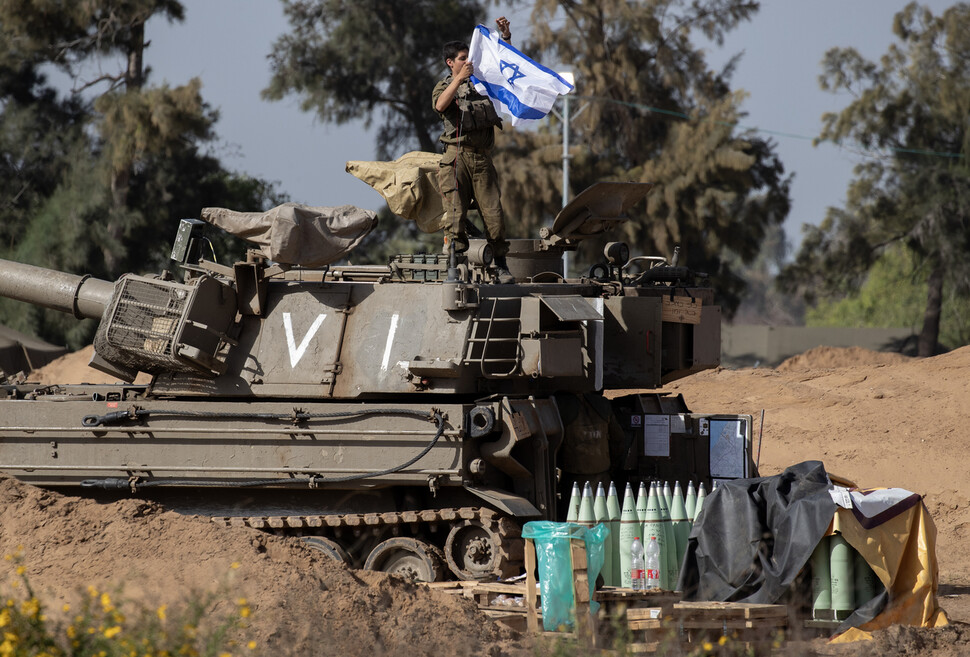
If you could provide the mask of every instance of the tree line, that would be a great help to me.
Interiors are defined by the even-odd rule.
[[[430,90],[445,73],[439,47],[503,8],[529,9],[530,36],[513,39],[517,47],[541,62],[561,62],[576,74],[578,101],[586,107],[571,120],[570,178],[574,193],[599,180],[655,183],[638,220],[625,223],[623,236],[638,252],[668,255],[679,245],[682,263],[709,274],[728,318],[741,308],[797,322],[799,307],[785,299],[806,299],[811,322],[843,321],[868,303],[860,295],[889,271],[912,290],[926,289],[919,353],[933,353],[942,330],[949,343],[970,341],[970,328],[958,317],[968,298],[967,116],[970,103],[970,9],[959,2],[938,17],[913,2],[895,18],[896,43],[879,63],[867,62],[851,48],[833,49],[823,58],[823,86],[857,94],[843,112],[823,118],[820,140],[859,142],[878,153],[857,169],[845,208],[833,208],[820,226],[808,228],[801,249],[789,263],[782,223],[790,210],[790,180],[771,140],[741,127],[743,91],[731,86],[735,60],[716,71],[706,59],[700,40],[722,43],[725,34],[756,15],[760,3],[749,0],[531,0],[513,0],[486,5],[478,0],[281,0],[292,31],[279,37],[268,54],[272,71],[262,95],[269,100],[297,97],[305,110],[335,125],[362,118],[375,127],[378,159],[393,159],[409,150],[435,151],[440,122],[430,103]],[[225,169],[209,151],[219,114],[204,101],[198,79],[177,87],[152,84],[144,23],[153,15],[183,21],[186,8],[176,0],[141,0],[46,3],[0,0],[0,252],[4,257],[111,278],[125,271],[163,265],[176,217],[196,215],[205,204],[262,210],[286,197],[270,183]],[[562,202],[560,124],[553,115],[535,130],[501,130],[495,155],[506,210],[518,236],[533,234],[554,217]],[[376,234],[353,255],[379,261],[391,253],[434,247],[439,241],[384,213]],[[80,344],[92,330],[35,309],[10,314],[3,305],[4,321],[56,341]],[[83,80],[80,67],[91,58],[109,56],[121,63],[114,74]],[[43,75],[52,66],[73,77],[78,93],[57,94]],[[899,313],[863,314],[861,321],[913,321],[913,303]],[[596,263],[600,244],[588,239],[577,260]]]

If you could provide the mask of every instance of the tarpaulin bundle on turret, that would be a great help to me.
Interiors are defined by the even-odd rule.
[[[201,211],[201,218],[211,224],[259,246],[265,256],[278,263],[308,267],[322,267],[336,262],[351,252],[377,225],[376,212],[349,205],[330,207],[315,207],[292,203],[285,203],[265,212],[241,212],[223,208],[206,207]]]

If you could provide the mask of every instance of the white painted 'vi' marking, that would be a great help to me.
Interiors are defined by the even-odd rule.
[[[388,369],[392,345],[399,321],[399,313],[392,314],[391,322],[383,356],[381,368],[381,373],[386,373]]]
[[[293,330],[291,316],[288,312],[282,313],[284,327],[289,355],[291,368],[295,368],[304,355],[311,340],[322,324],[327,314],[319,314],[314,321],[298,346],[296,345]]]

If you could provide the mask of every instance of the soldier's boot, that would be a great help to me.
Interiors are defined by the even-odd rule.
[[[449,247],[454,242],[455,253],[460,256],[467,252],[469,244],[466,238],[459,236],[454,236],[446,234],[444,237],[442,253],[446,254],[450,253]]]
[[[494,258],[494,264],[497,281],[500,284],[511,284],[515,282],[515,279],[508,269],[506,258],[504,255]]]

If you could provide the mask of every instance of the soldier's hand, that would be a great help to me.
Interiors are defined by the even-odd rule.
[[[461,80],[467,79],[474,73],[474,68],[472,62],[466,61],[462,66],[457,76]]]
[[[511,37],[510,26],[510,22],[506,17],[502,16],[495,21],[499,31],[502,39],[506,41],[509,41]]]

